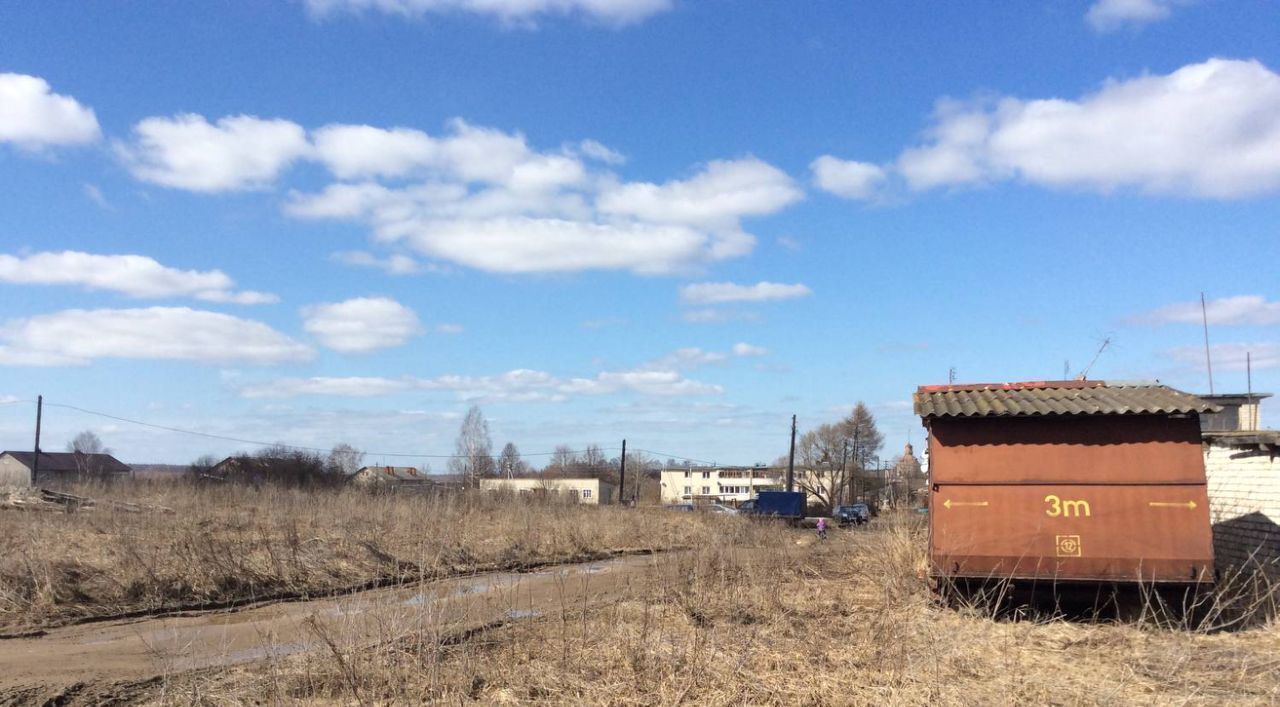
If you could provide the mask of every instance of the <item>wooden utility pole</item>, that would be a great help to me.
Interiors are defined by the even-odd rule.
[[[845,488],[845,502],[852,502],[852,493],[853,493],[851,481],[847,471],[847,467],[848,439],[843,442],[841,462],[841,469],[842,481]]]
[[[791,429],[789,458],[786,482],[786,490],[791,493],[794,489],[794,464],[795,448],[796,426],[796,415],[793,414]]]
[[[34,456],[31,484],[33,487],[38,485],[40,453],[40,443],[42,416],[42,395],[38,395],[37,402],[37,415],[35,433]]]
[[[620,460],[619,495],[619,501],[620,505],[625,505],[625,483],[626,461],[626,440],[622,440],[622,448]]]

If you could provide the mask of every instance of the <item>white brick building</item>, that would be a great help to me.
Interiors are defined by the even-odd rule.
[[[1280,431],[1264,430],[1220,432],[1204,431],[1205,462],[1216,558],[1219,568],[1262,566],[1270,573],[1280,576]]]
[[[584,504],[611,504],[615,502],[616,487],[610,483],[593,478],[527,478],[505,479],[481,479],[481,490],[490,492],[503,491],[525,494],[552,494],[572,499]]]

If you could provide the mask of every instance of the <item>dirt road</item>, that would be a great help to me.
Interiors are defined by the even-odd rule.
[[[663,565],[656,557],[639,555],[581,564],[561,565],[526,573],[489,573],[436,581],[409,588],[373,590],[341,597],[271,605],[232,611],[179,617],[110,622],[54,629],[42,637],[0,640],[0,693],[10,698],[48,693],[68,686],[136,681],[190,670],[255,661],[326,647],[326,639],[340,646],[389,641],[411,634],[445,636],[496,623],[533,617],[599,600]]]

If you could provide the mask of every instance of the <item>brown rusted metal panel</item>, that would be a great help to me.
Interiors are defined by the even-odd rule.
[[[1090,415],[1033,417],[930,418],[930,556],[932,573],[946,577],[1027,579],[1061,581],[1212,582],[1213,557],[1211,527],[1197,416],[1193,415]]]
[[[1213,556],[1205,485],[937,485],[931,497],[931,557],[935,574],[958,577],[1051,579],[1059,581],[1098,580],[1177,582],[1203,582],[1212,580]]]
[[[1205,483],[1198,419],[1194,415],[1175,419],[1164,416],[1090,416],[1006,418],[943,418],[931,420],[930,461],[931,482],[940,483]]]

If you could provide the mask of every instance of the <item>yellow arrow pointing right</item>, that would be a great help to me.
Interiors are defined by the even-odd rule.
[[[1175,507],[1180,508],[1193,509],[1197,507],[1197,504],[1193,501],[1188,501],[1184,502],[1150,502],[1147,504],[1151,507]]]

